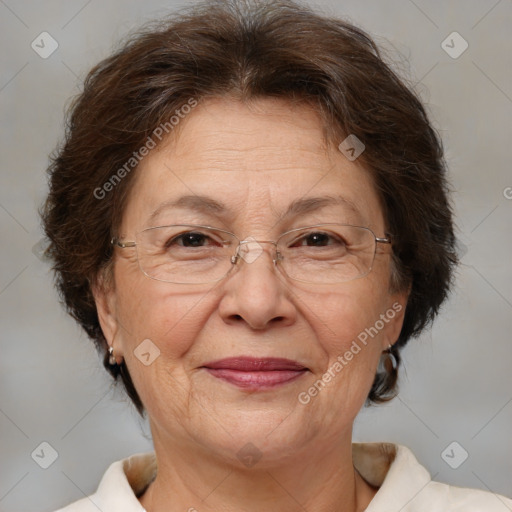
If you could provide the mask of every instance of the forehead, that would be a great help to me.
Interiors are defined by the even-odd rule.
[[[338,198],[338,210],[342,216],[342,209],[359,211],[362,223],[378,229],[382,226],[382,214],[378,198],[369,173],[356,162],[351,162],[335,147],[326,143],[321,119],[311,106],[303,104],[295,104],[281,100],[265,98],[253,101],[248,104],[229,99],[212,99],[202,102],[187,116],[182,119],[174,136],[153,151],[141,161],[123,217],[123,226],[126,231],[148,227],[149,220],[155,218],[155,211],[181,207],[195,201],[179,201],[184,195],[210,198],[221,205],[240,222],[261,222],[282,217],[298,201],[326,197]],[[295,211],[299,215],[305,211],[299,208]],[[327,201],[332,207],[336,201]]]
[[[325,143],[320,119],[311,107],[303,103],[297,104],[282,100],[267,98],[244,103],[234,100],[215,98],[204,102],[184,121],[175,144],[170,150],[175,158],[187,158],[191,152],[200,149],[194,156],[195,163],[199,166],[203,163],[207,163],[210,170],[228,171],[261,171],[272,170],[276,171],[289,169],[304,159],[304,164],[313,169],[320,169],[325,163],[318,160],[318,156],[328,159],[330,155]]]

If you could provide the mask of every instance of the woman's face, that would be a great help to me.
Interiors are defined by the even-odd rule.
[[[262,254],[242,261],[221,281],[204,285],[171,284],[147,278],[139,268],[135,248],[116,249],[113,289],[96,293],[102,327],[117,356],[123,356],[149,417],[156,448],[178,446],[184,450],[232,460],[247,453],[269,462],[295,455],[330,450],[334,439],[351,435],[352,423],[370,391],[381,352],[398,338],[405,306],[406,295],[390,293],[390,249],[379,243],[372,271],[364,277],[339,284],[307,284],[287,279],[272,262],[272,244],[262,244]],[[336,148],[325,148],[320,120],[311,108],[265,98],[248,105],[220,98],[201,103],[181,122],[179,137],[149,154],[140,164],[119,233],[122,240],[134,240],[136,234],[147,227],[174,224],[198,224],[218,227],[236,234],[239,239],[276,240],[283,231],[323,223],[343,223],[369,227],[378,237],[385,237],[385,223],[378,197],[368,173]],[[213,370],[213,362],[234,357],[243,366],[245,358],[282,358],[296,362],[298,367],[250,374],[235,369]],[[288,209],[293,203],[304,207]]]

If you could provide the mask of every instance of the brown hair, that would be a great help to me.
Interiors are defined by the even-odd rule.
[[[364,31],[342,20],[322,16],[295,2],[284,0],[262,2],[206,1],[132,35],[117,52],[94,67],[85,80],[84,88],[70,108],[64,144],[53,154],[49,168],[50,191],[42,215],[49,246],[48,253],[53,258],[57,285],[69,313],[79,322],[104,356],[105,367],[116,377],[120,374],[129,395],[141,415],[144,409],[124,362],[118,366],[108,365],[106,341],[100,327],[91,286],[112,260],[111,239],[118,227],[135,172],[127,163],[154,134],[154,129],[168,122],[184,104],[210,97],[232,95],[244,102],[257,97],[296,99],[314,105],[325,124],[327,136],[336,144],[352,133],[367,146],[360,158],[372,176],[383,205],[388,228],[393,237],[393,289],[410,289],[403,327],[392,352],[397,361],[396,368],[377,374],[367,401],[380,402],[394,396],[400,350],[410,338],[419,334],[435,317],[448,292],[456,259],[451,209],[448,200],[442,146],[420,100],[384,62],[374,42]]]

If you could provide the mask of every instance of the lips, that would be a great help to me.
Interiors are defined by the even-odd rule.
[[[241,357],[234,357],[211,362],[202,366],[213,376],[244,389],[260,389],[271,388],[288,383],[300,377],[309,369],[296,361],[280,358],[263,358]]]

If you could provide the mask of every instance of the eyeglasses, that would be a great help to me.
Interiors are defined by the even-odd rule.
[[[137,234],[134,241],[122,241],[117,238],[110,240],[113,245],[123,249],[135,246],[140,269],[147,277],[160,281],[178,284],[205,284],[218,281],[226,277],[242,259],[249,264],[254,262],[264,251],[262,243],[274,245],[273,262],[290,279],[307,283],[326,284],[342,283],[366,276],[372,268],[378,243],[391,244],[391,238],[378,238],[369,228],[342,224],[322,224],[293,229],[284,233],[275,241],[258,241],[251,237],[241,241],[233,233],[210,226],[198,225],[173,225],[148,228]]]

